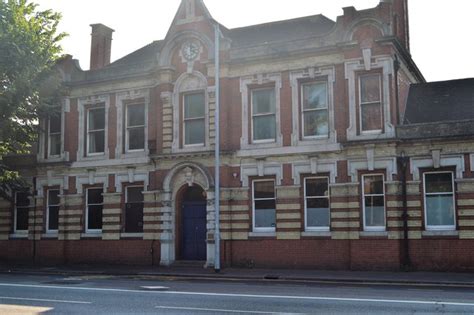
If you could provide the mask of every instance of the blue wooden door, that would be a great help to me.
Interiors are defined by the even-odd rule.
[[[206,234],[207,230],[206,225],[206,202],[186,202],[183,204],[182,219],[182,240],[181,255],[183,260],[206,260]]]

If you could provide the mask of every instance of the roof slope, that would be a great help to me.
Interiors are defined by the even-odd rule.
[[[273,22],[245,27],[232,29],[229,30],[228,35],[232,40],[232,46],[237,47],[257,45],[270,42],[319,36],[326,34],[333,28],[336,23],[323,15],[322,14],[310,16],[287,20]]]
[[[474,120],[474,78],[427,83],[413,84],[410,88],[404,119],[404,125],[426,123],[455,121]]]

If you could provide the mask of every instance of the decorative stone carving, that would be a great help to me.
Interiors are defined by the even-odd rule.
[[[187,167],[183,169],[185,180],[189,187],[193,186],[194,182],[194,178],[193,169],[191,167]]]
[[[165,207],[171,207],[172,203],[172,201],[170,200],[165,200],[161,202],[164,208]]]

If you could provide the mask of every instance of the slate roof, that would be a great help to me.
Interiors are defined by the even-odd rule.
[[[256,25],[232,29],[223,29],[224,33],[231,38],[233,48],[257,45],[277,41],[292,39],[297,39],[320,36],[329,32],[336,23],[323,15],[320,14],[311,16]],[[127,67],[131,65],[138,65],[149,64],[153,65],[159,52],[160,52],[163,41],[155,41],[131,53],[99,70],[100,71],[115,68]]]
[[[242,47],[262,44],[277,41],[306,38],[320,36],[326,34],[333,28],[336,23],[323,15],[320,14],[311,16],[256,25],[232,29],[229,30],[227,34],[232,40],[232,47]]]
[[[411,85],[407,102],[403,124],[407,125],[425,123],[448,122],[457,121],[474,120],[474,78],[468,78],[466,79],[415,84]]]

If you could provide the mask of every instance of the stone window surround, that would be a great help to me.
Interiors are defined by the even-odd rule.
[[[110,99],[109,95],[99,95],[95,96],[91,96],[78,99],[79,127],[78,138],[78,142],[77,161],[104,160],[109,158],[108,137],[108,130],[109,122],[108,124],[109,115]],[[105,129],[104,150],[104,154],[100,154],[89,156],[86,155],[87,149],[85,146],[86,140],[87,135],[85,134],[86,128],[86,118],[85,116],[87,112],[86,106],[91,105],[95,105],[104,104],[105,114]]]
[[[397,162],[395,157],[377,158],[373,158],[371,162],[370,158],[368,159],[348,159],[348,173],[351,177],[352,182],[354,183],[358,182],[358,170],[367,170],[372,171],[376,170],[385,169],[385,177],[384,181],[386,185],[386,183],[391,182],[392,176],[397,174]]]
[[[301,174],[308,174],[315,175],[323,173],[329,173],[329,184],[335,184],[337,175],[337,161],[331,160],[320,160],[316,157],[312,157],[307,161],[299,161],[292,163],[292,170],[293,180],[295,185],[300,185],[301,179]]]
[[[281,73],[272,73],[270,74],[261,74],[250,76],[241,77],[240,82],[240,90],[242,98],[242,126],[241,149],[258,149],[280,147],[283,145],[283,138],[281,131],[280,91],[282,86]],[[274,142],[266,143],[252,143],[249,132],[249,127],[251,123],[249,120],[249,111],[251,110],[249,102],[251,90],[248,85],[265,85],[267,84],[274,84],[275,94],[275,101],[276,133],[276,138]]]
[[[455,179],[459,179],[463,178],[463,173],[465,170],[465,163],[463,154],[453,155],[449,154],[445,155],[440,154],[440,150],[432,150],[432,156],[430,157],[427,156],[423,157],[414,157],[410,159],[410,172],[412,175],[414,181],[420,181],[420,168],[432,168],[437,169],[441,167],[445,167],[454,166],[456,169],[455,175]]]
[[[322,146],[336,143],[337,139],[334,117],[334,93],[335,71],[334,67],[331,66],[327,67],[311,67],[304,70],[294,71],[290,72],[290,83],[292,91],[292,146],[305,145],[318,145]],[[304,79],[305,80],[314,80],[309,82],[327,82],[328,112],[329,133],[328,137],[320,138],[303,138],[303,121],[301,120],[300,95],[302,95],[301,86],[298,82]]]
[[[50,156],[49,151],[49,130],[48,126],[49,122],[49,119],[41,120],[40,123],[40,129],[44,132],[40,132],[39,139],[39,147],[37,155],[38,162],[58,162],[65,161],[69,160],[69,152],[65,152],[65,113],[70,112],[70,100],[66,98],[62,103],[61,110],[61,147],[59,156]]]
[[[210,122],[210,114],[209,105],[212,94],[215,90],[215,87],[208,87],[208,83],[206,77],[201,73],[197,71],[193,71],[190,73],[184,73],[177,79],[173,93],[172,98],[173,124],[173,133],[172,152],[177,153],[203,151],[208,151],[211,149],[210,142],[210,130],[209,126]],[[182,101],[183,93],[198,92],[200,91],[204,92],[205,96],[205,141],[204,145],[193,145],[185,146],[184,143],[183,122],[181,118],[182,107],[184,106]]]
[[[148,90],[142,89],[144,90],[133,90],[120,93],[117,96],[116,106],[117,116],[117,145],[115,154],[116,158],[126,158],[130,157],[143,156],[148,154],[148,140],[149,136],[148,123],[148,116],[150,100],[149,94]],[[126,131],[124,124],[125,106],[132,104],[141,104],[144,103],[145,121],[145,126],[144,128],[145,132],[144,149],[128,152],[124,148],[124,140]],[[144,102],[140,102],[143,98]]]
[[[281,163],[275,162],[266,162],[263,160],[257,160],[256,164],[244,164],[240,166],[241,170],[240,171],[240,179],[242,183],[242,187],[249,187],[249,177],[254,177],[275,176],[275,186],[281,186],[283,175],[283,168]]]
[[[393,138],[395,135],[395,128],[391,122],[391,104],[390,100],[391,96],[390,89],[390,77],[393,73],[393,61],[391,57],[387,56],[378,56],[373,58],[375,61],[369,64],[365,64],[367,61],[372,60],[371,55],[370,58],[365,57],[365,58],[350,60],[345,62],[345,77],[348,82],[349,110],[350,124],[347,133],[348,140],[359,140],[380,139]],[[359,103],[356,97],[356,88],[358,88],[357,71],[369,71],[373,69],[382,69],[382,92],[383,96],[382,103],[384,121],[383,124],[384,133],[362,134],[358,134],[357,121],[357,107]]]

